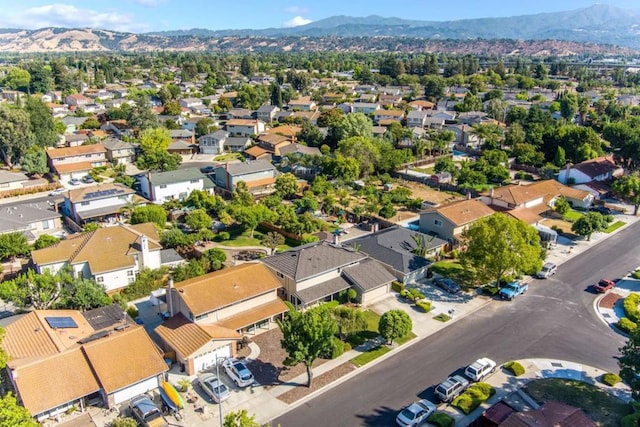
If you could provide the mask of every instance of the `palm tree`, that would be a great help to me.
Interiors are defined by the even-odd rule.
[[[503,133],[501,128],[497,125],[492,123],[487,124],[485,123],[476,123],[472,125],[470,133],[476,135],[480,141],[482,146],[483,144],[487,148],[494,149],[498,147],[501,138]]]

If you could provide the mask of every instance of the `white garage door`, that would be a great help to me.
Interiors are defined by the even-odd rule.
[[[363,300],[363,304],[366,305],[370,304],[375,301],[381,298],[386,296],[388,293],[389,286],[388,285],[386,286],[382,286],[376,289],[371,290],[365,293]]]
[[[216,363],[216,359],[219,357],[231,357],[231,344],[225,346],[203,354],[198,356],[194,360],[194,368],[196,373],[206,369],[215,367]]]
[[[156,376],[148,379],[135,384],[114,393],[114,403],[119,404],[127,401],[134,397],[147,392],[151,390],[157,389],[159,386]]]

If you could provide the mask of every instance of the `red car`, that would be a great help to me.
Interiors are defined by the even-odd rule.
[[[600,293],[604,293],[615,287],[615,283],[611,280],[607,279],[602,279],[596,284],[592,285],[592,288],[595,292]]]

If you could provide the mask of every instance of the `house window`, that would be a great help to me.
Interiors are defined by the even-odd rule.
[[[80,205],[85,206],[90,205],[90,202],[89,201],[85,201],[80,203],[82,204]]]
[[[438,227],[442,227],[443,225],[442,221],[437,219],[434,219],[434,225]]]
[[[194,179],[189,182],[191,183],[198,183],[199,181],[199,179]]]
[[[96,277],[96,282],[99,283],[103,283],[104,281],[104,277],[100,276]]]
[[[276,273],[279,278],[284,278],[284,275],[282,273],[278,272]]]
[[[133,270],[129,270],[128,272],[127,270],[127,275],[130,276],[134,276],[134,272]]]
[[[134,282],[135,280],[135,278],[133,277],[128,277],[128,283],[130,284]]]
[[[89,154],[85,155],[85,158],[91,158],[92,156],[92,154]]]
[[[205,319],[208,317],[208,313],[204,313],[206,314],[203,314],[196,316],[195,320],[197,321]]]
[[[162,189],[166,189],[167,187],[167,185],[160,185],[161,190]]]

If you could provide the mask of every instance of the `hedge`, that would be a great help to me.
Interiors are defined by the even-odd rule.
[[[640,321],[640,312],[638,309],[638,304],[640,304],[640,294],[635,293],[631,293],[629,296],[624,299],[623,306],[626,317],[632,322],[637,323]]]
[[[604,373],[601,378],[601,382],[607,385],[612,387],[614,386],[621,381],[621,377],[618,375],[614,373]]]
[[[425,313],[427,313],[431,311],[432,309],[432,303],[429,301],[418,301],[414,304]]]
[[[345,345],[343,341],[336,337],[332,337],[332,348],[330,357],[331,359],[335,359],[342,355],[345,351]]]
[[[495,389],[490,384],[480,382],[470,386],[466,391],[452,401],[452,406],[459,408],[465,415],[469,414],[484,402],[490,398],[495,393]]]
[[[635,271],[630,275],[635,279],[640,279],[640,270],[637,270]]]
[[[405,285],[401,282],[397,281],[393,281],[391,286],[393,291],[397,292],[399,293],[405,289]]]
[[[525,373],[525,369],[519,362],[515,361],[511,361],[506,363],[503,365],[504,368],[515,376],[519,376]]]
[[[622,331],[626,333],[630,333],[637,328],[637,324],[625,317],[623,317],[617,322],[616,326]]]
[[[428,417],[427,422],[428,422],[438,427],[454,427],[455,421],[451,416],[443,412],[436,412]]]

